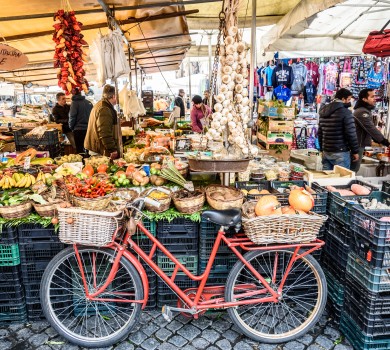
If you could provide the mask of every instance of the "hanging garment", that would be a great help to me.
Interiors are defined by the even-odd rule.
[[[384,83],[384,70],[382,65],[381,62],[377,61],[378,62],[373,62],[373,63],[369,71],[367,79],[367,87],[373,89],[379,89]]]
[[[334,91],[336,91],[337,87],[338,72],[338,68],[337,64],[332,61],[331,61],[326,64],[325,69],[325,84],[324,91],[326,95],[333,95]]]
[[[273,72],[276,67],[275,65],[269,65],[269,66],[265,68],[266,81],[265,84],[267,86],[272,86],[272,76]]]
[[[285,86],[281,85],[274,89],[274,96],[275,96],[277,100],[282,100],[283,102],[287,102],[291,97],[291,90]]]
[[[310,81],[306,83],[303,93],[304,91],[304,99],[305,103],[309,104],[313,104],[315,101],[316,96],[317,94],[317,90],[313,82]]]
[[[295,63],[292,65],[293,77],[293,83],[291,89],[293,94],[298,94],[302,92],[306,83],[307,71],[307,67],[302,63]]]
[[[93,40],[93,41],[90,48],[90,57],[96,68],[96,73],[98,86],[100,87],[104,85],[107,79],[106,76],[102,43],[102,35],[98,32],[97,38]]]
[[[352,86],[352,75],[351,62],[350,58],[347,58],[344,62],[343,70],[340,74],[339,84],[340,88],[348,88]]]
[[[318,87],[319,81],[319,66],[314,62],[311,61],[306,63],[307,73],[306,81],[311,81],[315,87]]]
[[[323,63],[321,63],[319,67],[319,82],[317,88],[318,93],[321,95],[325,94],[324,93],[325,77],[325,64]]]
[[[293,74],[292,67],[284,64],[283,63],[279,63],[277,67],[273,70],[272,79],[272,86],[275,88],[279,86],[280,85],[286,85],[286,87],[290,89],[293,82]]]

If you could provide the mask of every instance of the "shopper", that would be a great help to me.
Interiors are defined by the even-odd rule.
[[[115,88],[110,85],[105,85],[103,91],[103,97],[93,108],[90,115],[87,132],[84,144],[84,148],[88,150],[90,155],[103,155],[111,157],[113,159],[119,158],[121,151],[121,137],[120,122],[117,116],[117,113],[114,108],[117,103]]]
[[[193,131],[196,132],[201,133],[206,122],[206,118],[211,114],[211,108],[206,105],[202,102],[202,100],[201,96],[197,95],[195,95],[192,100],[193,104],[193,107],[191,111],[191,126]]]
[[[180,108],[180,117],[185,117],[185,106],[184,99],[185,93],[184,89],[179,89],[179,93],[178,95],[175,99],[175,106],[181,107]]]
[[[208,107],[210,103],[209,98],[210,100],[210,94],[209,90],[205,90],[204,93],[203,103],[204,105],[208,105]]]
[[[375,108],[376,104],[375,94],[373,89],[362,89],[359,94],[359,98],[354,108],[354,113],[356,129],[359,147],[359,161],[354,163],[351,168],[352,171],[358,172],[360,168],[361,162],[365,148],[371,146],[373,140],[377,143],[381,144],[388,147],[390,144],[388,140],[384,136],[376,127],[373,121],[372,112]]]
[[[73,132],[76,146],[76,150],[78,154],[85,152],[84,147],[84,141],[86,136],[90,114],[93,107],[93,104],[89,101],[81,94],[80,90],[76,89],[75,93],[72,97],[72,102],[70,107],[69,118],[69,126],[72,131]]]
[[[52,111],[52,114],[56,123],[62,124],[62,131],[66,136],[73,148],[76,149],[75,141],[74,136],[69,126],[69,116],[70,106],[66,102],[66,98],[65,93],[61,92],[56,94],[56,98],[57,102]]]
[[[348,90],[343,88],[336,92],[335,99],[330,103],[323,106],[320,110],[318,137],[323,159],[322,162],[324,170],[333,170],[334,165],[338,165],[350,169],[351,163],[351,153],[352,155],[352,162],[357,162],[359,159],[359,149],[354,120],[351,110],[350,112],[352,93]]]

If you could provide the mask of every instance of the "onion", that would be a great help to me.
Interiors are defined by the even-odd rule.
[[[285,215],[295,215],[296,213],[295,209],[290,206],[286,206],[281,208],[282,210],[282,214]]]
[[[267,195],[260,198],[255,207],[255,212],[257,216],[279,215],[283,214],[281,209],[280,204],[276,196],[271,195]]]
[[[51,221],[52,224],[55,225],[59,223],[59,219],[57,217],[53,217]]]
[[[307,213],[308,212],[314,207],[314,199],[312,195],[307,191],[303,189],[294,189],[290,191],[289,199],[289,203],[296,211],[301,210]]]
[[[74,219],[70,217],[66,219],[66,222],[69,224],[73,224],[74,223]]]

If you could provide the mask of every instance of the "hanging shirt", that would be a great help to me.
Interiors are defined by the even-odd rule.
[[[319,66],[314,62],[307,62],[306,64],[307,72],[307,76],[306,81],[311,81],[315,87],[317,87],[319,83]]]
[[[333,95],[334,91],[336,91],[337,87],[338,73],[338,68],[337,64],[331,61],[326,64],[325,69],[325,84],[324,91],[326,95]]]
[[[303,91],[304,95],[304,99],[305,103],[309,104],[313,104],[315,100],[317,94],[317,90],[313,82],[309,81],[310,82],[307,82]]]
[[[274,89],[274,94],[277,100],[282,100],[283,102],[287,102],[291,97],[291,90],[285,86],[281,85],[280,85]]]
[[[272,75],[274,70],[276,66],[274,65],[269,65],[269,66],[265,68],[266,81],[265,84],[267,86],[272,86]]]
[[[307,69],[307,67],[302,63],[295,64],[295,62],[292,66],[294,80],[291,88],[292,92],[298,94],[302,92],[306,83]]]
[[[368,82],[367,87],[373,89],[379,89],[384,83],[384,70],[382,66],[383,65],[378,65],[375,61],[372,65],[368,74],[367,81]]]
[[[259,79],[259,83],[261,86],[265,86],[264,85],[263,73],[265,68],[264,67],[260,67],[257,71],[258,79]]]
[[[273,70],[272,79],[272,86],[275,88],[279,86],[280,85],[286,85],[286,87],[291,88],[291,86],[293,82],[293,74],[292,67],[287,65],[282,64],[278,64],[278,66]]]
[[[324,89],[325,75],[325,64],[323,63],[321,63],[319,67],[319,82],[317,88],[318,93],[321,95],[325,94],[324,93]]]

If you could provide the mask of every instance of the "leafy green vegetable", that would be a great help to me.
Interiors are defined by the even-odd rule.
[[[44,218],[40,216],[37,214],[30,214],[29,216],[24,218],[18,219],[8,219],[0,218],[0,236],[3,229],[3,226],[8,227],[14,227],[25,224],[36,224],[41,225],[45,228],[53,224],[51,222],[52,218]],[[57,232],[59,228],[59,224],[53,226]]]
[[[191,214],[184,214],[179,212],[174,208],[170,208],[170,209],[166,211],[161,213],[157,213],[146,211],[144,212],[147,217],[152,220],[157,221],[162,220],[166,220],[170,222],[177,218],[186,218],[192,221],[196,222],[200,222],[201,220],[201,212],[205,210],[210,209],[210,207],[206,206],[204,206],[201,211]]]
[[[44,200],[42,196],[38,194],[32,194],[34,195],[30,195],[29,198],[35,202],[39,203],[40,204],[47,204],[49,203],[45,200]]]

